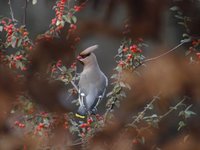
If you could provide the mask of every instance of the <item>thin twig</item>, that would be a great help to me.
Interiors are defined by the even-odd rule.
[[[104,117],[104,123],[106,123],[108,114],[111,112],[115,105],[115,103],[117,100],[117,98],[115,98],[110,106],[106,111]]]
[[[134,120],[131,124],[132,127],[133,125],[134,127],[135,123],[139,122],[139,120],[143,117],[145,113],[151,106],[156,100],[161,99],[159,98],[160,92],[157,96],[153,96],[155,97],[151,100],[151,102],[147,104],[147,105],[142,112],[140,112],[138,116],[137,116],[135,120],[134,118]]]
[[[14,17],[13,8],[12,10],[11,0],[8,1],[8,2],[10,10],[10,14],[13,22],[17,21],[16,20]]]
[[[184,44],[186,42],[181,42],[181,43],[174,47],[168,51],[158,56],[144,60],[143,63],[151,61],[153,61],[167,55],[175,50]]]
[[[25,0],[24,9],[24,14],[23,23],[26,27],[26,23],[27,13],[27,0]]]
[[[67,145],[67,147],[71,147],[81,145],[83,144],[82,140],[81,142],[74,143]]]
[[[159,117],[160,120],[164,118],[170,114],[172,112],[178,108],[176,107],[179,107],[182,103],[183,105],[183,102],[188,98],[186,97],[185,96],[183,100],[182,100],[173,107],[170,108],[169,111],[168,111],[164,114]]]
[[[70,81],[72,85],[73,85],[77,92],[79,91],[78,88],[75,83],[71,80],[72,81]],[[60,67],[56,67],[62,72],[64,72]]]

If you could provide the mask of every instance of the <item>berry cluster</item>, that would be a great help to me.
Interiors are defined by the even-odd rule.
[[[192,42],[192,46],[189,47],[189,51],[191,52],[195,52],[198,59],[200,59],[200,51],[199,53],[200,47],[200,39],[196,40],[193,40]]]
[[[69,33],[70,33],[74,32],[77,28],[78,27],[74,24],[71,24],[69,29],[68,32]]]
[[[142,46],[143,40],[144,39],[140,38],[136,41],[136,43],[129,45],[130,44],[125,44],[121,47],[123,47],[122,50],[123,57],[122,58],[118,63],[118,66],[121,67],[130,66],[128,65],[132,66],[132,63],[133,61],[138,59],[142,52],[141,48],[143,45]]]
[[[70,66],[71,68],[72,69],[76,69],[76,62],[75,62]]]
[[[3,19],[2,18],[1,23],[3,26],[4,31],[7,33],[7,37],[6,42],[5,42],[7,46],[6,47],[10,46],[15,47],[23,47],[23,48],[28,50],[32,50],[33,48],[32,44],[29,38],[28,39],[28,34],[29,34],[25,28],[23,26],[18,28],[15,27],[11,20],[6,18],[7,19]]]
[[[67,0],[59,0],[56,5],[55,10],[56,16],[53,20],[52,18],[51,25],[55,26],[56,24],[56,28],[55,31],[59,31],[63,28],[64,24],[64,17],[63,19],[64,12],[66,1]],[[52,30],[51,32],[53,32]]]
[[[25,128],[25,124],[18,122],[20,121],[15,121],[14,125],[15,123],[15,127],[16,126],[20,128]]]
[[[12,40],[12,35],[15,30],[15,28],[13,24],[12,24],[10,19],[8,22],[8,23],[4,20],[2,20],[1,23],[4,27],[3,29],[7,32],[7,38],[6,42],[10,43]]]
[[[95,128],[100,125],[100,123],[103,119],[103,117],[98,114],[94,115],[96,116],[92,116],[88,117],[86,123],[83,123],[78,126],[82,129],[83,132],[81,134],[82,138],[85,137],[86,132],[87,133],[91,133],[89,132],[92,131],[91,129]]]

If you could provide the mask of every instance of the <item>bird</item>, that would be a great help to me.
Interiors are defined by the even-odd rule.
[[[93,45],[84,50],[79,54],[77,58],[79,62],[83,65],[83,69],[81,73],[80,74],[80,78],[78,83],[79,103],[80,104],[77,111],[76,116],[77,117],[81,118],[85,118],[87,114],[94,114],[96,113],[98,104],[101,102],[104,96],[106,91],[106,87],[108,86],[108,80],[106,76],[101,70],[98,64],[98,62],[94,52],[98,47],[98,45]]]

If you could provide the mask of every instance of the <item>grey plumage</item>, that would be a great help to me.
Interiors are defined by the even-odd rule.
[[[106,89],[107,83],[108,82],[107,78],[104,74],[100,69],[95,55],[93,52],[98,46],[96,45],[88,48],[79,54],[78,59],[83,65],[83,70],[80,75],[80,79],[78,84],[79,88],[79,101],[80,105],[77,112],[80,115],[85,115],[88,113],[95,113],[96,107],[103,97]]]

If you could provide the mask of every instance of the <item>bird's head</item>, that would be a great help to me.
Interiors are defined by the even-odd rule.
[[[94,45],[94,46],[89,47],[80,53],[77,58],[83,65],[86,65],[91,64],[96,62],[96,57],[93,52],[95,50],[98,48],[98,45]]]

